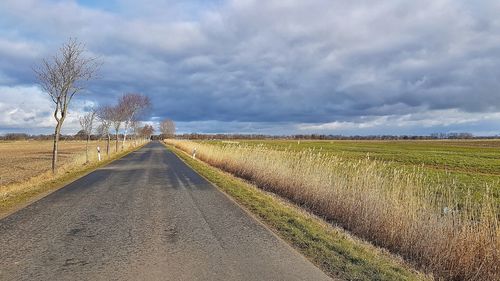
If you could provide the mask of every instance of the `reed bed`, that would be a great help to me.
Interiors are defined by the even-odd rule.
[[[354,234],[398,254],[425,271],[433,274],[437,279],[450,280],[500,280],[500,238],[498,208],[497,203],[487,188],[480,202],[471,200],[469,196],[463,197],[456,196],[453,182],[439,187],[428,186],[425,176],[417,167],[412,171],[395,168],[388,163],[371,160],[367,158],[359,160],[345,159],[315,151],[278,151],[261,146],[248,146],[236,144],[217,145],[177,140],[167,140],[166,142],[191,154],[196,148],[196,158],[252,182],[261,188],[282,196],[333,223],[340,225]]]

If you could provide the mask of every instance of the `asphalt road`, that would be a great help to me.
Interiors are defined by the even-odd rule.
[[[159,143],[151,143],[140,149],[78,180],[0,221],[0,280],[330,280],[327,276],[191,169]]]

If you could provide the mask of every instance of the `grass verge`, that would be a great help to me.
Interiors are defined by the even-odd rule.
[[[31,185],[32,180],[24,185],[20,188],[2,190],[0,197],[0,219],[32,203],[78,179],[94,171],[98,168],[106,165],[116,160],[121,158],[145,145],[146,144],[142,144],[119,153],[113,154],[110,157],[99,162],[92,162],[82,165],[77,165],[71,168],[63,169],[56,176],[42,179]]]
[[[431,278],[413,269],[407,265],[399,258],[366,242],[353,237],[343,230],[333,226],[290,203],[260,189],[240,179],[200,161],[193,159],[186,153],[169,145],[166,146],[200,174],[238,202],[261,220],[280,236],[330,276],[347,280],[430,280]]]

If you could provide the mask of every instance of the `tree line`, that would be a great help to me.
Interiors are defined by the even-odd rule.
[[[449,139],[498,139],[500,136],[475,136],[469,133],[442,133],[427,135],[382,135],[360,136],[328,135],[275,135],[253,134],[205,134],[197,133],[175,134],[175,126],[172,132],[159,131],[162,133],[151,135],[151,139],[160,140],[168,138],[191,139],[201,139],[205,140],[210,139],[228,140],[241,139],[281,139],[304,140],[426,140]],[[0,136],[0,140],[48,140],[53,138],[53,135],[31,135],[24,133],[8,133],[3,136]],[[87,137],[81,129],[76,135],[61,135],[59,139],[66,140],[85,140]],[[104,137],[96,132],[90,136],[90,140],[98,140]],[[119,133],[118,139],[123,139],[123,134]],[[137,137],[144,137],[145,135],[138,134]],[[115,136],[113,134],[110,139],[115,140]]]
[[[112,134],[111,130],[113,130],[115,145],[115,152],[119,151],[119,143],[121,140],[121,150],[124,149],[128,134],[132,136],[134,143],[138,137],[149,140],[154,132],[154,128],[150,125],[142,125],[139,118],[143,112],[151,106],[150,99],[145,95],[137,93],[128,93],[121,96],[115,105],[103,105],[96,108],[91,108],[89,112],[79,118],[81,129],[79,133],[85,136],[87,141],[86,150],[87,160],[88,162],[88,147],[91,137],[94,132],[101,137],[106,138],[106,153],[109,157]],[[120,129],[123,129],[123,133],[120,135]]]
[[[53,134],[39,134],[17,133],[7,133],[0,136],[0,140],[5,141],[24,141],[37,140],[35,141],[42,140],[53,140],[54,136]],[[83,141],[87,140],[87,136],[83,130],[79,130],[76,134],[60,134],[60,141]],[[90,140],[93,141],[98,140],[102,140],[106,135],[100,135],[97,129],[90,135]],[[118,136],[119,140],[123,139],[123,135],[121,132]],[[112,133],[111,137],[111,141],[115,141],[115,137]],[[142,138],[142,135],[138,135],[134,138]],[[158,135],[152,135],[152,139],[158,137]]]

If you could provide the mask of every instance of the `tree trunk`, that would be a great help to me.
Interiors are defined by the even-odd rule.
[[[116,148],[115,146],[115,152],[118,152],[118,147],[119,141],[118,136],[118,132],[117,130],[115,136],[116,134],[116,140],[115,144]]]
[[[125,125],[124,136],[123,135],[122,149],[121,147],[122,151],[123,151],[125,144],[127,133],[128,129],[128,125]]]
[[[62,122],[58,122],[55,129],[54,140],[53,146],[52,161],[52,170],[53,174],[55,174],[57,169],[58,149],[58,145],[60,132],[62,124]]]
[[[90,162],[89,161],[88,148],[89,143],[90,135],[87,136],[86,147],[86,163]]]
[[[107,137],[107,145],[106,149],[107,157],[109,158],[110,142],[110,135],[108,132]]]

